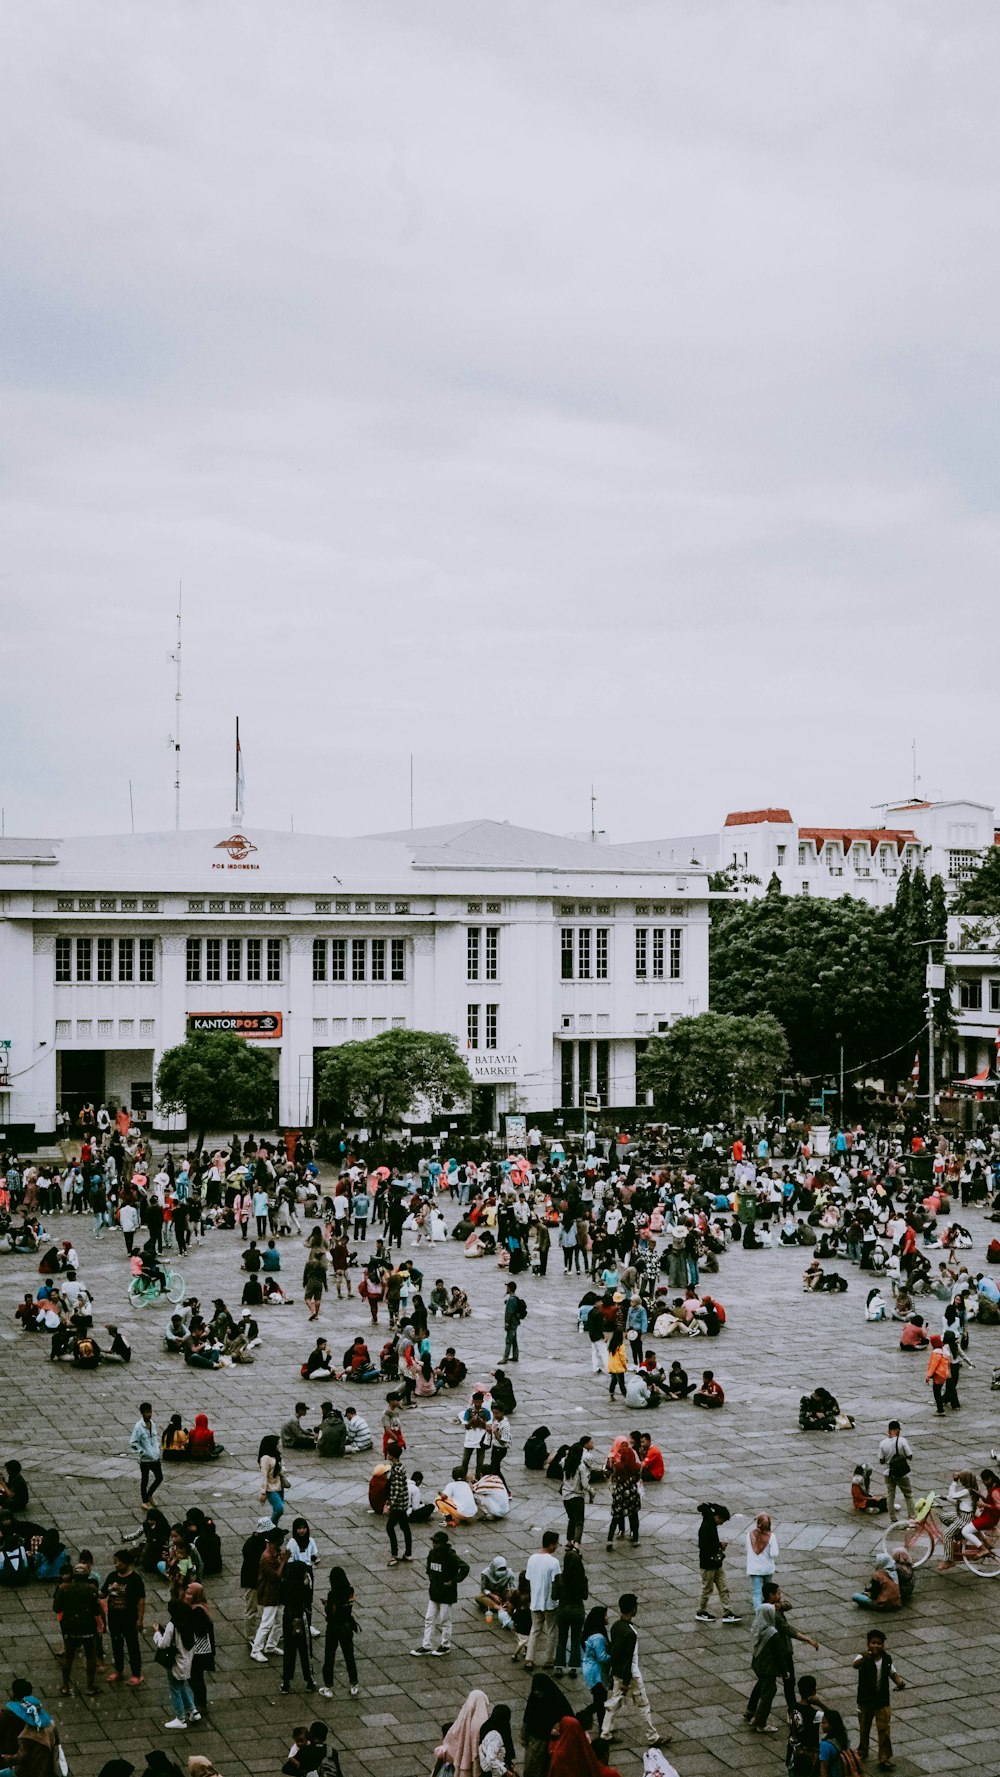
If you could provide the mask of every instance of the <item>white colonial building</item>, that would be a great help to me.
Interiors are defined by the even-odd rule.
[[[601,846],[486,820],[437,828],[344,839],[245,829],[50,840],[0,840],[0,1043],[0,1123],[14,1142],[52,1135],[59,1107],[73,1116],[83,1102],[123,1104],[157,1121],[152,1089],[160,1054],[195,1028],[235,1028],[273,1057],[277,1121],[286,1128],[315,1122],[316,1058],[329,1046],[401,1026],[451,1032],[467,1055],[483,1123],[504,1111],[539,1112],[580,1105],[589,1093],[611,1108],[635,1104],[636,1052],[675,1018],[707,1009],[709,895],[705,865],[665,866],[655,847]]]

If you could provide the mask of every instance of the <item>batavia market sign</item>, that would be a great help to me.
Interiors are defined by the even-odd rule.
[[[519,1071],[519,1056],[517,1052],[467,1050],[464,1056],[473,1084],[485,1084],[504,1081],[513,1081],[517,1079]]]
[[[281,1038],[282,1032],[282,1014],[278,1012],[197,1014],[188,1012],[187,1017],[187,1028],[191,1032],[229,1033],[248,1038],[269,1039]]]

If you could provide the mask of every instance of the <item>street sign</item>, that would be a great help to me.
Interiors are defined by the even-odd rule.
[[[601,1107],[601,1098],[599,1094],[589,1093],[583,1094],[583,1108],[589,1111],[599,1111]]]

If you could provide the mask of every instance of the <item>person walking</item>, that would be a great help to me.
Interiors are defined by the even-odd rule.
[[[411,1649],[412,1658],[427,1655],[443,1656],[450,1653],[452,1644],[452,1609],[457,1600],[459,1583],[467,1577],[469,1568],[452,1546],[445,1530],[434,1532],[426,1563],[429,1597],[425,1612],[423,1638],[420,1647]],[[432,1644],[435,1634],[439,1640],[436,1649]]]
[[[118,1549],[113,1555],[113,1571],[108,1575],[100,1589],[105,1620],[111,1643],[113,1666],[107,1673],[107,1682],[119,1682],[124,1676],[125,1653],[127,1648],[131,1674],[128,1684],[134,1688],[143,1684],[140,1635],[143,1627],[145,1604],[145,1587],[142,1577],[134,1571],[130,1554],[126,1549]]]
[[[562,1480],[560,1490],[567,1519],[566,1540],[579,1547],[583,1538],[586,1504],[592,1500],[591,1475],[593,1464],[593,1441],[589,1435],[585,1435],[570,1447],[564,1459]]]
[[[755,1683],[747,1703],[744,1719],[757,1733],[776,1733],[776,1729],[767,1722],[780,1677],[789,1713],[795,1709],[796,1703],[792,1641],[799,1640],[817,1650],[817,1642],[789,1625],[785,1616],[785,1604],[776,1581],[766,1579],[763,1583],[763,1603],[753,1620],[753,1649],[751,1662]]]
[[[752,1603],[755,1613],[763,1602],[763,1579],[774,1577],[779,1550],[778,1544],[772,1528],[771,1517],[766,1513],[760,1513],[745,1534],[746,1556],[746,1572],[751,1581]]]
[[[640,1508],[639,1482],[641,1473],[641,1463],[638,1455],[628,1438],[619,1436],[612,1445],[608,1460],[608,1467],[611,1478],[611,1516],[607,1536],[607,1551],[612,1551],[616,1534],[623,1540],[626,1518],[630,1529],[630,1544],[638,1545]]]
[[[153,1504],[153,1496],[163,1481],[159,1434],[153,1419],[153,1410],[150,1401],[140,1402],[140,1416],[132,1430],[129,1442],[130,1450],[139,1461],[141,1502],[144,1509]]]
[[[584,1564],[577,1545],[569,1540],[565,1547],[556,1615],[557,1634],[555,1656],[555,1672],[558,1677],[566,1670],[571,1677],[578,1677],[582,1654],[582,1635],[589,1592],[589,1584]]]
[[[153,1640],[158,1653],[166,1654],[168,1661],[165,1668],[174,1717],[163,1725],[168,1729],[183,1730],[202,1719],[196,1707],[190,1682],[195,1635],[190,1608],[180,1600],[171,1600],[168,1605],[168,1621],[165,1626],[155,1625]]]
[[[872,1724],[876,1729],[878,1752],[878,1769],[892,1770],[894,1762],[891,1732],[890,1684],[898,1690],[905,1689],[905,1682],[898,1673],[887,1647],[884,1633],[879,1630],[871,1630],[866,1637],[866,1651],[854,1658],[853,1665],[858,1675],[857,1702],[859,1725],[858,1751],[862,1761],[868,1757]]]
[[[518,1331],[521,1321],[527,1316],[527,1308],[523,1299],[518,1295],[516,1282],[509,1282],[506,1287],[504,1310],[505,1347],[502,1362],[519,1362]]]
[[[613,1680],[604,1715],[602,1738],[607,1742],[612,1741],[618,1712],[627,1698],[632,1701],[645,1722],[650,1746],[669,1744],[669,1739],[657,1731],[639,1665],[638,1637],[633,1623],[638,1611],[638,1599],[634,1593],[625,1593],[618,1599],[619,1617],[610,1630],[610,1674]]]
[[[888,1507],[891,1520],[897,1520],[897,1491],[902,1493],[910,1519],[916,1514],[910,1475],[913,1452],[907,1439],[902,1436],[900,1422],[894,1419],[888,1423],[887,1436],[881,1440],[878,1449],[878,1462],[886,1474]]]
[[[259,1496],[260,1503],[269,1505],[273,1524],[277,1525],[284,1511],[284,1495],[289,1478],[284,1474],[278,1434],[266,1434],[260,1441],[258,1452],[258,1465],[261,1477],[261,1486]]]
[[[329,1577],[329,1591],[323,1607],[326,1625],[322,1677],[319,1694],[327,1699],[333,1696],[332,1689],[336,1651],[339,1647],[343,1657],[352,1697],[359,1694],[358,1672],[354,1652],[354,1635],[359,1631],[354,1616],[355,1592],[343,1569],[338,1566],[331,1569]]]
[[[280,1692],[289,1694],[296,1666],[300,1663],[306,1692],[315,1692],[316,1686],[312,1676],[310,1624],[313,1587],[312,1566],[305,1561],[288,1559],[284,1567],[281,1578],[283,1660]]]
[[[719,1537],[719,1526],[727,1522],[731,1514],[726,1507],[715,1502],[704,1502],[697,1507],[701,1518],[698,1534],[699,1563],[702,1585],[699,1605],[695,1615],[697,1621],[708,1622],[716,1620],[708,1607],[713,1590],[717,1591],[723,1610],[723,1622],[734,1623],[741,1620],[733,1608],[724,1573],[724,1564],[727,1542]]]
[[[531,1630],[525,1657],[525,1670],[532,1671],[535,1666],[550,1667],[553,1663],[556,1628],[556,1592],[560,1566],[555,1552],[559,1544],[558,1532],[548,1531],[543,1533],[541,1549],[534,1552],[528,1559],[524,1571],[530,1594]]]
[[[407,1474],[402,1462],[402,1448],[395,1442],[389,1445],[387,1451],[389,1465],[386,1529],[390,1547],[390,1556],[386,1566],[395,1567],[401,1560],[412,1561],[412,1539],[408,1514],[409,1495]],[[397,1528],[403,1531],[403,1553],[400,1557],[397,1540]]]
[[[925,1382],[932,1387],[936,1413],[939,1417],[945,1415],[945,1404],[949,1399],[949,1394],[954,1392],[952,1359],[949,1354],[943,1347],[943,1341],[940,1335],[931,1335]],[[959,1405],[956,1394],[953,1405]]]

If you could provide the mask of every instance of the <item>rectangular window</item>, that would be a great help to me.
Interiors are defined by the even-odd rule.
[[[391,979],[395,982],[401,982],[405,980],[405,940],[395,937],[391,942]]]
[[[260,981],[262,968],[262,940],[258,938],[251,938],[246,941],[246,977],[248,981]]]
[[[652,967],[651,971],[653,979],[660,980],[664,979],[664,947],[665,933],[664,928],[652,928]]]
[[[974,980],[964,980],[960,982],[959,992],[960,996],[959,1002],[961,1007],[965,1009],[980,1010],[982,1006],[982,983],[980,979]],[[78,979],[80,978],[78,966]]]
[[[498,979],[498,965],[499,927],[487,927],[485,934],[485,980],[494,981]]]
[[[571,981],[574,977],[574,929],[563,927],[561,934],[561,979]]]
[[[608,1041],[600,1040],[596,1043],[596,1080],[595,1089],[601,1100],[602,1107],[606,1107],[609,1102],[609,1089],[610,1079],[609,1075],[610,1045]]]
[[[118,979],[122,982],[132,982],[134,978],[134,940],[130,938],[125,938],[118,941]]]
[[[352,981],[357,982],[364,982],[366,978],[366,951],[367,947],[365,939],[352,939],[351,947]]]
[[[226,942],[226,977],[228,981],[240,981],[242,977],[242,942],[237,938],[228,938]]]
[[[141,983],[152,983],[155,978],[155,940],[150,937],[139,939],[139,979]]]
[[[467,1008],[467,1047],[471,1050],[479,1050],[479,1031],[480,1009],[479,1004],[469,1004]]]
[[[599,980],[607,980],[609,973],[609,928],[597,928],[595,934],[595,978]]]
[[[76,981],[81,982],[90,982],[92,975],[92,941],[88,938],[77,938],[76,943]]]
[[[67,937],[57,937],[55,944],[55,982],[67,982],[71,980],[71,940]]]
[[[785,865],[787,847],[783,843],[776,846],[776,859],[777,867],[781,867]]]
[[[496,1050],[498,1046],[498,1005],[494,1003],[488,1003],[485,1008],[485,1049],[490,1050]]]
[[[990,1008],[991,1011],[1000,1011],[1000,981],[996,980],[991,980],[989,984]]]
[[[336,938],[331,941],[331,968],[330,977],[332,981],[346,981],[346,955],[347,941],[342,938]]]
[[[574,1104],[575,1083],[574,1078],[574,1043],[564,1041],[561,1045],[561,1104],[563,1108],[571,1108]]]
[[[282,977],[281,964],[281,939],[268,938],[267,942],[266,965],[268,982],[280,982]]]
[[[221,959],[222,941],[218,938],[210,938],[205,940],[205,979],[209,982],[213,981],[218,982],[221,978]]]
[[[637,979],[645,979],[647,975],[648,931],[644,928],[635,928],[635,974]]]
[[[798,844],[798,863],[800,867],[804,867],[807,862],[807,848],[805,844]]]
[[[577,977],[582,980],[590,978],[591,968],[591,929],[582,927],[577,929]]]
[[[96,957],[97,973],[96,977],[99,982],[110,982],[113,977],[113,940],[109,938],[98,938],[97,943]]]
[[[477,927],[469,927],[467,931],[467,980],[472,981],[478,981],[480,976],[480,951],[481,929]]]
[[[188,937],[186,944],[186,978],[188,982],[199,982],[201,978],[201,939]]]
[[[383,982],[386,978],[386,940],[382,938],[372,938],[371,943],[371,979],[375,982]]]
[[[683,947],[683,929],[675,927],[670,929],[669,944],[669,979],[678,980],[682,979]]]
[[[327,978],[327,944],[325,939],[317,938],[313,940],[312,955],[312,977],[315,982],[324,982]]]
[[[590,1092],[592,1088],[591,1070],[592,1066],[593,1044],[589,1041],[581,1041],[578,1045],[578,1104],[582,1104],[583,1095]]]

